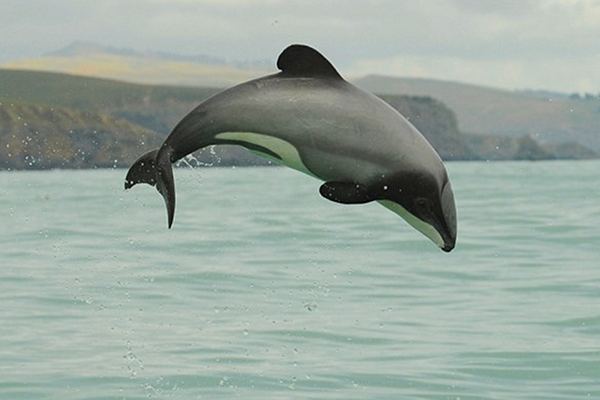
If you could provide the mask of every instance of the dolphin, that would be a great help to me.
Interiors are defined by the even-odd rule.
[[[172,164],[189,154],[210,145],[231,144],[240,145],[260,155],[324,181],[318,192],[328,200],[344,204],[360,204],[376,201],[400,216],[444,251],[449,252],[456,246],[457,224],[454,196],[447,172],[438,154],[417,129],[399,113],[381,99],[356,87],[343,79],[330,62],[316,50],[306,45],[295,44],[286,48],[279,56],[277,66],[280,72],[243,83],[223,91],[204,101],[180,121],[159,149],[144,154],[129,169],[125,182],[126,190],[141,182],[155,186],[165,200],[168,216],[168,228],[172,226],[175,208],[175,191]]]

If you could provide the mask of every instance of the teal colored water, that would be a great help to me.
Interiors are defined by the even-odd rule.
[[[125,192],[121,189],[125,171],[0,172],[0,399],[446,399],[600,399],[600,162],[494,163],[452,163],[448,165],[458,205],[459,239],[455,251],[445,254],[396,216],[379,205],[343,206],[320,199],[317,181],[290,170],[272,168],[176,170],[178,202],[174,228],[167,231],[163,199],[148,185]]]

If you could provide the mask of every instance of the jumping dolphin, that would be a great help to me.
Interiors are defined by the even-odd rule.
[[[169,229],[174,221],[175,193],[172,163],[208,145],[235,144],[324,181],[319,191],[325,199],[344,204],[359,204],[376,201],[399,215],[447,253],[454,248],[457,232],[454,196],[446,170],[438,154],[412,124],[385,102],[345,81],[327,59],[313,48],[303,45],[291,45],[282,52],[277,61],[278,73],[246,82],[221,92],[206,100],[181,120],[159,149],[146,153],[132,165],[126,177],[125,188],[129,189],[137,183],[154,185],[166,201]]]

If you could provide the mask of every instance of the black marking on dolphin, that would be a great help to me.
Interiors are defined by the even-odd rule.
[[[172,226],[175,207],[175,193],[172,163],[199,149],[210,145],[237,144],[324,181],[318,192],[325,198],[342,204],[359,204],[376,201],[396,213],[446,251],[454,249],[456,238],[456,213],[453,194],[446,170],[439,156],[423,136],[399,113],[379,98],[358,88],[344,80],[329,61],[314,49],[303,45],[291,45],[282,52],[277,61],[279,73],[246,82],[221,92],[206,100],[180,121],[160,148],[142,156],[130,168],[125,183],[126,190],[139,182],[154,185],[164,198],[168,213],[168,227]]]

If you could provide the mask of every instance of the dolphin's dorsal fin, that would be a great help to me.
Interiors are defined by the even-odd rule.
[[[343,79],[332,64],[321,54],[316,50],[306,45],[294,44],[286,48],[280,55],[277,62],[277,66],[284,74],[288,74],[293,76],[312,77],[323,77],[339,79]]]

